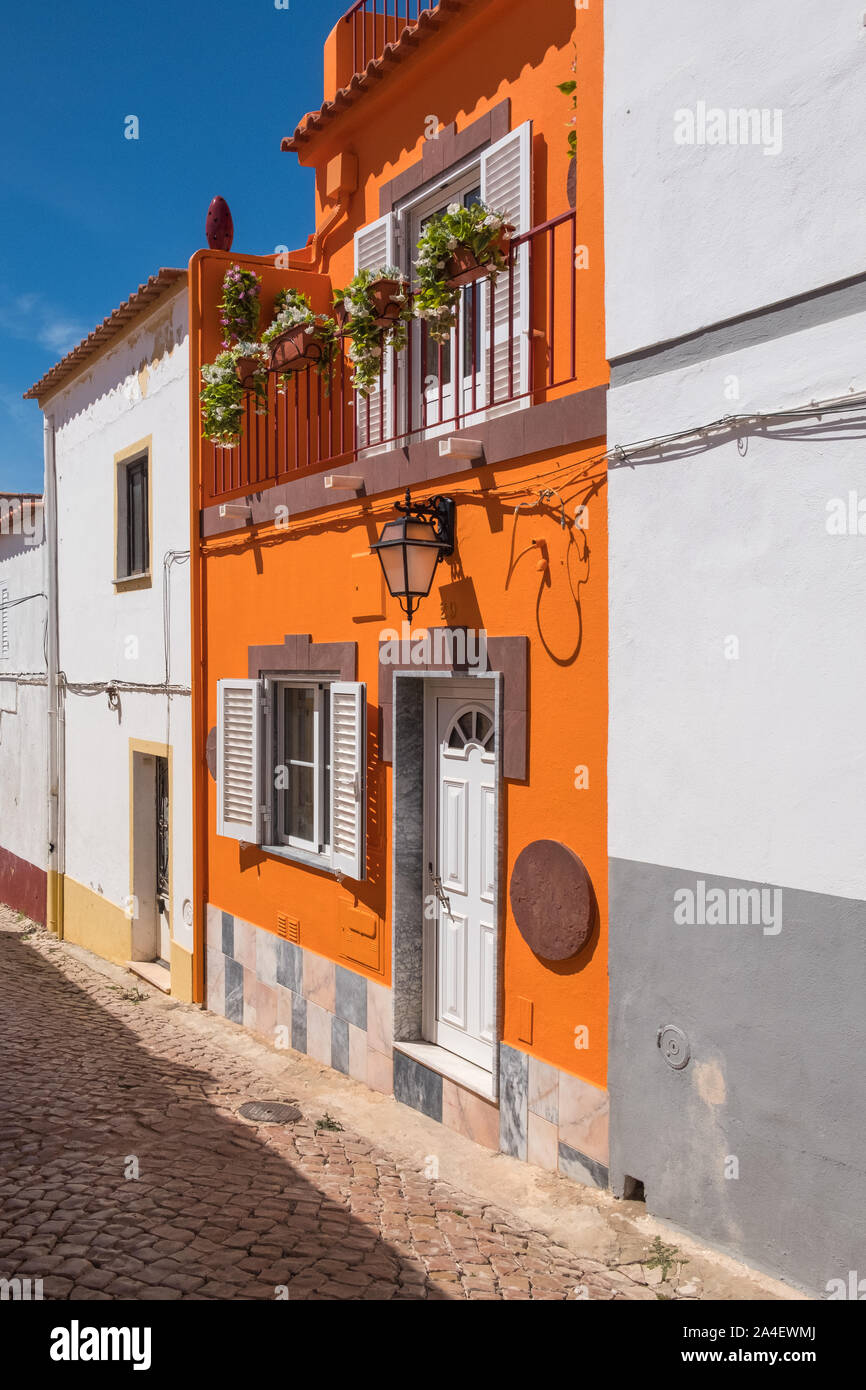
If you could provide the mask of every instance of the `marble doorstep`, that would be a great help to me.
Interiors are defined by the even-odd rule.
[[[131,971],[164,993],[170,993],[171,987],[171,978],[169,969],[155,962],[127,961],[125,966]]]
[[[426,1042],[400,1042],[393,1043],[394,1051],[402,1053],[431,1070],[489,1101],[493,1099],[493,1078],[490,1072],[434,1044]]]

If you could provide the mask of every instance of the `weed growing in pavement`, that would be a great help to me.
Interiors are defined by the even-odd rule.
[[[663,1282],[667,1280],[668,1275],[675,1265],[680,1266],[689,1262],[679,1254],[678,1247],[666,1244],[656,1235],[651,1248],[651,1257],[643,1262],[646,1268],[661,1268]]]
[[[150,996],[136,987],[129,989],[124,989],[119,986],[114,985],[110,988],[125,1001],[135,1003],[145,1002]]]

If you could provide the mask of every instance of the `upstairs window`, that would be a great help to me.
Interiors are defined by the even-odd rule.
[[[116,495],[117,527],[116,560],[116,582],[149,579],[151,567],[150,550],[150,463],[149,448],[117,460]]]
[[[407,352],[385,351],[381,379],[367,398],[355,397],[356,441],[359,451],[388,449],[404,438],[438,436],[530,405],[530,245],[524,240],[513,249],[510,271],[503,271],[492,285],[486,277],[462,289],[459,326],[444,343],[437,343],[418,321],[413,324]],[[426,222],[456,202],[468,207],[479,202],[505,214],[519,239],[532,228],[532,125],[529,121],[401,202],[394,211],[361,228],[355,235],[355,271],[400,265],[414,289],[418,286],[414,263],[418,241]]]

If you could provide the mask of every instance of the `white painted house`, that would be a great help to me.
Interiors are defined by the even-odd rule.
[[[162,269],[27,394],[38,399],[46,420],[46,497],[49,516],[49,572],[52,567],[52,516],[56,515],[56,632],[49,634],[48,659],[57,713],[49,732],[50,781],[57,787],[55,847],[49,867],[49,919],[64,936],[114,961],[132,962],[142,975],[182,998],[192,997],[192,883],[189,583],[189,357],[186,271]]]
[[[611,1178],[616,1191],[645,1192],[648,1209],[822,1294],[866,1263],[866,853],[866,641],[866,260],[865,53],[864,6],[803,0],[732,6],[709,0],[622,0],[606,7],[605,183],[609,440],[621,446],[610,472]]]
[[[0,494],[0,900],[34,921],[45,922],[48,827],[46,732],[47,710],[47,628],[48,610],[46,553],[43,500],[40,495]]]

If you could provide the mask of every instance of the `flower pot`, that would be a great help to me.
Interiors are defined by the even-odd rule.
[[[405,293],[405,283],[396,279],[382,279],[371,282],[367,289],[374,312],[375,322],[380,328],[388,328],[399,319],[403,305],[394,301],[393,296]]]
[[[325,355],[325,343],[321,332],[316,328],[310,334],[305,325],[298,325],[273,340],[270,346],[269,371],[283,373],[303,371],[321,361]]]
[[[344,303],[341,301],[334,305],[333,316],[336,326],[338,334],[342,336],[346,333],[349,319],[349,315]]]
[[[485,262],[479,262],[475,254],[468,245],[461,243],[450,258],[446,266],[446,282],[449,288],[454,289],[468,285],[491,274],[492,254]],[[507,258],[512,227],[503,227],[499,237],[498,250]]]
[[[246,390],[254,389],[256,372],[261,370],[261,360],[253,357],[239,357],[235,364],[236,373],[241,384]]]

